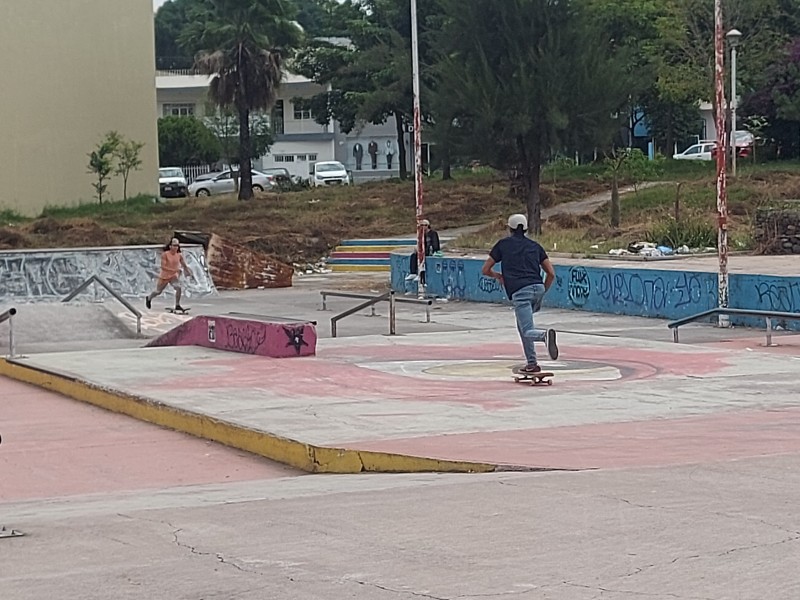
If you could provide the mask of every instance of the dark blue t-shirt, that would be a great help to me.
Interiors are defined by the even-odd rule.
[[[506,292],[510,299],[515,292],[526,286],[543,283],[541,272],[541,263],[548,258],[544,248],[536,242],[528,238],[522,233],[515,233],[498,241],[491,250],[489,255],[496,263],[500,263]]]

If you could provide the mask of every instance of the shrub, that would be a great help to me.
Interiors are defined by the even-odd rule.
[[[716,247],[717,239],[717,232],[714,226],[702,219],[694,217],[677,221],[672,218],[657,224],[647,235],[647,241],[660,246],[665,246],[676,249],[684,245],[693,248]]]

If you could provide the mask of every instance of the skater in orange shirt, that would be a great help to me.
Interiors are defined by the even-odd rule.
[[[185,312],[180,303],[182,293],[182,289],[180,283],[180,273],[182,269],[186,276],[193,278],[193,274],[183,258],[180,248],[180,244],[177,238],[173,238],[170,243],[165,246],[161,258],[161,271],[158,278],[156,290],[147,296],[145,302],[148,309],[151,308],[152,299],[161,294],[167,285],[171,285],[176,292],[175,303],[175,311]]]

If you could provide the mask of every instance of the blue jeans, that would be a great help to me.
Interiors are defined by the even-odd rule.
[[[534,329],[534,312],[539,309],[545,292],[544,284],[535,284],[521,288],[512,295],[511,300],[514,307],[517,326],[528,365],[538,364],[534,345],[535,341],[544,342],[546,338],[546,331]]]

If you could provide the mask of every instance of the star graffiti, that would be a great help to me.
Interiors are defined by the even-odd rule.
[[[283,329],[288,338],[287,347],[292,345],[299,356],[302,346],[307,346],[309,345],[304,339],[305,326],[293,327],[288,327],[284,326]]]

